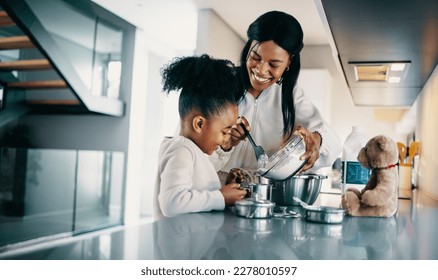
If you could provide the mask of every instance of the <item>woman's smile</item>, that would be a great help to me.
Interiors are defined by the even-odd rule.
[[[267,83],[273,78],[271,77],[262,77],[258,75],[256,69],[254,68],[251,69],[252,75],[252,77],[257,81],[260,83]]]

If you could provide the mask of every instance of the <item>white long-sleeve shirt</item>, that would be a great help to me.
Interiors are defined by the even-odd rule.
[[[207,154],[203,153],[201,149],[193,142],[189,139],[182,136],[177,136],[170,138],[166,138],[162,141],[159,152],[158,165],[158,172],[155,184],[154,205],[154,215],[158,218],[164,216],[175,216],[183,213],[198,212],[216,210],[223,210],[225,207],[225,201],[223,195],[219,190],[221,186],[218,175]]]
[[[283,119],[281,107],[281,85],[274,84],[262,92],[256,100],[250,93],[246,92],[244,98],[239,105],[239,115],[244,117],[248,120],[251,127],[251,134],[256,144],[262,146],[269,157],[279,150],[283,135]],[[331,127],[321,116],[318,110],[300,87],[296,86],[293,91],[293,95],[295,112],[295,128],[299,125],[313,132],[315,131],[319,132],[322,138],[322,144],[320,148],[320,156],[313,166],[308,172],[314,172],[323,167],[331,166],[342,151],[342,145],[339,138]],[[254,151],[249,141],[242,141],[229,152],[224,152],[219,148],[210,158],[217,170],[228,172],[232,168],[239,167],[248,170],[257,170],[257,161],[255,157]]]

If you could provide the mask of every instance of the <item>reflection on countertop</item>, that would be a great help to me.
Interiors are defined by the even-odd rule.
[[[42,247],[37,250],[16,253],[12,252],[0,255],[0,259],[173,259],[192,259],[196,260],[211,259],[261,259],[272,260],[276,259],[329,260],[393,259],[397,260],[408,259],[438,259],[438,244],[436,240],[438,233],[438,224],[431,222],[438,219],[438,201],[414,191],[413,200],[399,200],[399,209],[397,214],[390,218],[370,218],[346,216],[341,224],[324,224],[308,222],[303,218],[286,218],[248,219],[235,216],[231,209],[221,212],[187,214],[159,220],[152,223],[128,227],[117,231],[81,238],[60,244]],[[302,211],[301,207],[293,206],[293,210]],[[336,194],[335,200],[340,197]]]

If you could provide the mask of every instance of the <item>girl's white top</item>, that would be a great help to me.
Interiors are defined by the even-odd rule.
[[[223,210],[225,207],[224,197],[219,190],[221,186],[217,173],[207,154],[203,153],[201,149],[193,142],[189,139],[182,136],[176,136],[171,138],[166,138],[162,141],[159,152],[158,163],[158,172],[155,184],[154,207],[154,214],[156,218],[164,216],[173,216],[184,213],[197,212],[216,210]]]

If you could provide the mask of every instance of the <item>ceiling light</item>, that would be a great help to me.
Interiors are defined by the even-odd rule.
[[[405,68],[405,63],[392,63],[390,69],[392,71],[403,71]]]
[[[397,83],[401,83],[405,77],[410,65],[410,61],[383,61],[381,62],[349,62],[350,65],[354,66],[354,71],[355,77],[357,82],[378,82]]]
[[[389,77],[388,80],[389,83],[400,83],[401,79],[401,77],[395,76],[391,76],[393,77]]]
[[[356,80],[359,81],[386,81],[387,77],[388,70],[388,66],[386,65],[356,65],[355,68]]]

